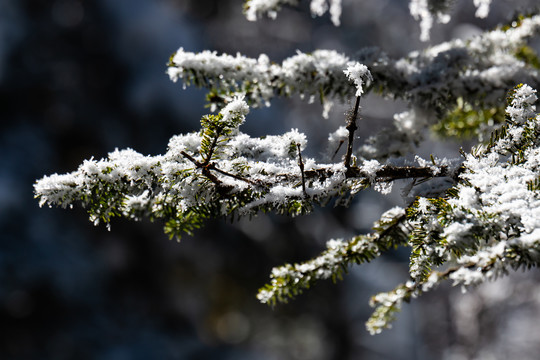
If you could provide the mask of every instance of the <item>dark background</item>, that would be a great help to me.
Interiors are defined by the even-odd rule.
[[[508,333],[521,340],[536,329],[524,315],[518,334],[509,322],[516,317],[499,315],[529,306],[531,314],[538,314],[537,282],[523,276],[529,296],[509,310],[500,295],[497,310],[488,307],[489,292],[507,291],[512,284],[463,297],[445,287],[406,307],[394,329],[376,337],[369,336],[363,326],[369,314],[368,298],[376,292],[388,290],[406,279],[407,253],[393,253],[366,267],[355,268],[341,284],[322,283],[290,304],[272,309],[258,303],[254,294],[268,279],[271,268],[283,263],[306,260],[323,249],[325,240],[368,231],[373,220],[398,200],[394,195],[387,200],[368,192],[350,209],[322,209],[309,216],[293,220],[269,215],[231,225],[218,220],[179,243],[167,239],[158,223],[113,221],[112,230],[92,226],[82,208],[72,210],[41,208],[33,197],[33,181],[47,174],[70,172],[89,157],[101,158],[114,149],[130,147],[144,154],[162,154],[171,135],[197,130],[200,116],[206,113],[203,89],[182,90],[181,84],[173,84],[165,74],[167,58],[180,46],[192,52],[207,49],[254,56],[265,51],[274,62],[295,54],[295,50],[336,49],[352,56],[359,47],[378,45],[395,57],[424,46],[418,40],[418,25],[409,15],[406,1],[375,1],[345,2],[341,28],[331,26],[328,16],[312,20],[306,8],[284,10],[275,21],[247,22],[241,13],[241,0],[0,0],[0,334],[0,359],[429,359],[463,355],[462,359],[478,357],[491,342],[508,343]],[[242,130],[252,135],[277,134],[295,127],[307,132],[315,150],[342,121],[346,105],[336,107],[329,120],[322,120],[320,106],[307,106],[296,99],[275,101],[269,109],[253,110]],[[433,43],[493,26],[511,17],[514,1],[497,1],[488,20],[475,20],[472,1],[457,2],[452,24],[434,29]],[[404,107],[371,97],[365,104],[363,137]],[[537,346],[534,341],[518,341],[521,359],[533,359]],[[428,146],[430,152],[455,152],[459,145],[434,142]],[[473,341],[461,330],[464,322],[479,339]]]

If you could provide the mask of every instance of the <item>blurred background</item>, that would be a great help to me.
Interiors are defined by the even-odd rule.
[[[262,52],[278,62],[299,50],[308,52],[318,48],[334,49],[352,56],[361,47],[378,46],[397,58],[427,45],[419,42],[419,27],[409,14],[407,0],[344,0],[342,27],[333,27],[328,15],[312,20],[306,0],[299,9],[284,9],[275,21],[264,19],[253,24],[244,19],[241,0],[0,0],[0,334],[0,359],[412,359],[537,359],[540,352],[540,290],[537,271],[512,276],[462,295],[458,289],[443,287],[405,307],[393,329],[373,337],[363,327],[370,313],[368,298],[376,292],[389,290],[407,279],[407,252],[394,252],[366,266],[355,267],[340,284],[322,283],[290,303],[271,309],[254,298],[259,287],[266,283],[272,266],[309,259],[319,253],[327,240],[367,231],[383,211],[399,203],[399,190],[386,198],[367,191],[348,209],[319,209],[311,215],[295,219],[266,215],[231,225],[218,220],[179,243],[167,239],[159,223],[113,221],[111,231],[91,225],[82,209],[39,208],[31,187],[36,179],[48,174],[74,171],[84,159],[105,157],[110,150],[129,147],[151,156],[165,152],[171,135],[197,130],[204,109],[204,91],[172,83],[165,74],[168,57],[180,46],[189,51],[213,50],[256,57]],[[321,105],[307,105],[297,99],[276,99],[270,108],[252,110],[241,130],[252,135],[278,134],[295,127],[308,134],[310,155],[319,155],[328,134],[342,124],[347,104],[335,107],[329,120],[321,119]],[[488,19],[475,19],[472,1],[456,1],[451,24],[434,26],[431,43],[472,35],[510,19],[518,9],[537,4],[537,0],[494,0]],[[405,106],[370,96],[363,104],[362,138],[391,121],[392,115]],[[418,152],[443,156],[457,154],[460,144],[430,140]]]

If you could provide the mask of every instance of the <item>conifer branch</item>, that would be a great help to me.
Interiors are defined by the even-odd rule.
[[[137,220],[145,217],[163,220],[165,232],[174,235],[193,232],[211,218],[238,218],[266,211],[294,216],[311,212],[314,206],[354,195],[369,186],[382,193],[388,193],[387,185],[398,179],[413,179],[410,189],[415,200],[407,209],[397,207],[382,215],[371,233],[358,235],[348,241],[329,240],[326,251],[311,261],[274,268],[269,284],[259,292],[259,299],[264,302],[284,301],[302,292],[320,279],[340,279],[351,265],[367,262],[398,246],[410,247],[409,269],[410,281],[389,292],[375,295],[370,303],[377,307],[367,325],[370,333],[377,333],[389,325],[402,304],[446,280],[453,280],[455,285],[469,286],[506,274],[507,269],[540,266],[540,224],[536,216],[539,210],[540,116],[536,111],[537,93],[530,85],[517,86],[503,105],[500,100],[515,83],[528,82],[534,86],[540,86],[539,59],[525,43],[540,33],[540,14],[518,18],[509,26],[486,32],[468,41],[456,40],[411,53],[403,59],[392,59],[380,50],[362,49],[356,61],[335,51],[317,50],[309,54],[299,52],[277,65],[264,54],[255,59],[212,52],[190,53],[181,48],[171,57],[168,72],[171,79],[208,88],[210,105],[222,107],[219,114],[203,116],[200,131],[172,137],[165,155],[145,156],[130,149],[112,151],[106,159],[85,161],[72,173],[44,177],[35,183],[35,196],[44,204],[66,207],[77,203],[85,207],[93,224],[120,216]],[[347,138],[347,148],[343,159],[334,164],[324,164],[301,155],[307,141],[305,135],[294,129],[284,134],[255,138],[239,132],[250,106],[269,106],[272,97],[295,95],[314,98],[319,94],[326,112],[333,100],[357,99],[345,125],[329,136],[329,150],[340,139],[334,158]],[[411,154],[427,129],[435,125],[447,126],[463,135],[467,131],[490,141],[462,154],[461,162],[431,157],[431,163],[417,157],[415,166],[403,159],[384,163],[390,155]],[[372,137],[357,151],[361,160],[355,161],[353,151],[362,94],[373,89],[386,98],[402,98],[407,104],[408,110],[395,115],[393,127]],[[438,8],[426,9],[427,1],[411,0],[411,13],[421,21],[424,39],[434,16],[444,15],[446,0],[436,2]],[[247,1],[246,12],[252,18],[264,13],[274,14],[283,3],[298,3],[294,0]],[[324,10],[325,0],[313,2],[317,15]],[[474,119],[465,132],[460,124],[467,119]],[[507,122],[503,125],[494,120],[504,112]],[[488,0],[484,0],[478,10],[485,14]]]
[[[395,207],[382,216],[380,221],[375,224],[375,233],[357,236],[348,241],[338,240],[331,240],[327,242],[327,249],[322,254],[315,258],[299,264],[287,264],[272,270],[270,283],[261,288],[257,296],[261,302],[274,305],[278,302],[284,303],[297,296],[320,280],[331,279],[335,281],[343,278],[343,274],[347,271],[349,265],[369,262],[390,249],[405,245],[407,241],[406,230],[402,224],[406,220],[405,209]]]

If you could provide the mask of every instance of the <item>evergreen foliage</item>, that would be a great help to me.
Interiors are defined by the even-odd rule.
[[[215,113],[201,118],[201,131],[171,137],[166,154],[146,157],[130,149],[113,151],[107,159],[86,161],[70,174],[47,176],[35,183],[35,194],[42,204],[68,206],[79,204],[86,208],[92,222],[110,224],[111,218],[121,216],[137,220],[147,217],[164,223],[164,232],[179,239],[184,233],[191,234],[211,217],[237,219],[268,211],[293,216],[308,214],[316,206],[332,201],[343,206],[360,191],[370,187],[387,194],[395,180],[409,179],[413,201],[404,208],[397,207],[385,212],[369,234],[360,234],[349,240],[331,239],[324,252],[310,261],[273,268],[269,283],[259,290],[258,300],[272,305],[290,300],[322,279],[340,280],[351,265],[369,262],[393,248],[404,247],[410,249],[409,279],[389,292],[375,295],[370,302],[375,309],[366,326],[373,335],[388,327],[403,304],[449,279],[463,288],[502,276],[512,269],[536,267],[540,261],[540,115],[536,112],[537,90],[540,80],[540,63],[528,41],[540,33],[540,14],[528,14],[509,24],[467,40],[452,40],[396,60],[377,49],[362,49],[354,60],[335,51],[318,50],[309,55],[300,52],[276,65],[263,54],[257,59],[211,52],[191,53],[181,48],[170,58],[167,71],[172,80],[208,89],[207,101]],[[347,151],[342,160],[328,162],[303,156],[307,137],[294,129],[281,135],[252,138],[239,130],[251,107],[268,106],[274,97],[296,95],[312,100],[319,98],[327,112],[334,101],[357,100],[343,127],[329,136],[331,150],[346,142]],[[353,143],[361,98],[366,92],[375,92],[387,98],[405,100],[410,109],[394,116],[393,126],[359,145]],[[444,137],[473,137],[479,144],[459,159],[416,159],[414,163],[397,157],[412,153],[429,128]],[[428,38],[432,21],[447,22],[451,1],[410,1],[411,14],[421,22],[423,40]],[[247,17],[253,21],[265,13],[274,18],[282,5],[296,5],[299,1],[249,0],[244,4]],[[320,16],[328,10],[335,25],[339,24],[340,1],[311,1],[311,13]],[[475,1],[477,16],[486,17],[490,1]]]

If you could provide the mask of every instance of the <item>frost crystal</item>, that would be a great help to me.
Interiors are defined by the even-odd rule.
[[[356,94],[357,97],[362,95],[364,93],[363,86],[368,81],[372,81],[373,79],[371,74],[366,66],[362,64],[358,63],[354,63],[353,65],[349,65],[347,69],[344,72],[349,80],[353,81],[357,89]]]

